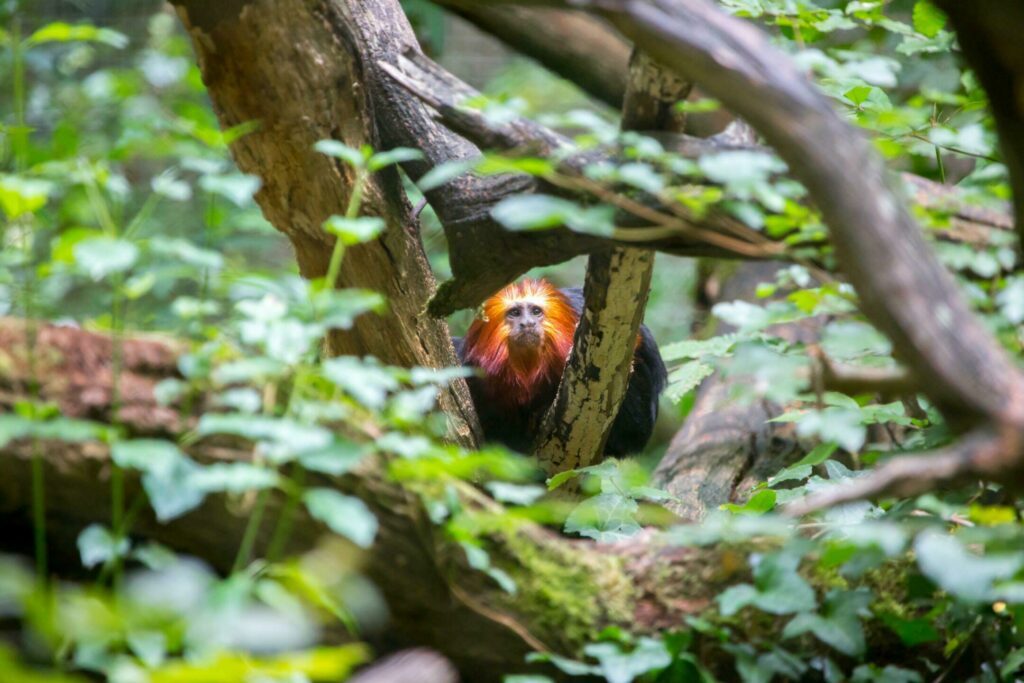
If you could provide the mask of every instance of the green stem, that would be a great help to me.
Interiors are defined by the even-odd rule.
[[[249,519],[233,566],[232,573],[237,573],[249,563],[269,497],[269,489],[263,489],[259,493],[255,507]]]
[[[305,469],[297,462],[292,465],[292,486],[284,507],[279,517],[266,554],[267,562],[274,562],[283,550],[286,542],[290,534],[295,512],[298,507],[304,489]]]
[[[334,288],[337,282],[345,249],[345,245],[341,239],[337,237],[331,256],[327,273],[325,280],[327,287]],[[357,216],[360,208],[363,190],[367,177],[364,171],[357,170],[356,178],[353,184],[352,194],[345,214],[345,218],[353,218]]]

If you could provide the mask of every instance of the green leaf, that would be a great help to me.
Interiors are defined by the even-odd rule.
[[[273,488],[279,483],[279,475],[275,471],[249,463],[241,462],[233,463],[216,463],[199,468],[193,474],[191,480],[196,487],[206,493],[220,492],[237,493]]]
[[[83,566],[88,569],[104,564],[118,557],[123,557],[127,555],[130,549],[130,542],[126,537],[118,538],[106,527],[99,524],[91,524],[80,533],[77,540],[77,545]]]
[[[745,504],[741,505],[730,503],[721,504],[720,508],[731,512],[735,514],[758,515],[762,515],[773,510],[776,503],[777,494],[774,490],[765,488],[754,494]]]
[[[1008,679],[1015,673],[1020,670],[1024,663],[1024,648],[1018,648],[1011,651],[1006,657],[1000,670],[1002,679]]]
[[[378,520],[360,499],[344,495],[331,489],[315,488],[304,492],[303,501],[311,516],[327,525],[334,532],[347,538],[360,547],[367,548],[373,544],[378,528]]]
[[[200,178],[199,185],[204,191],[224,197],[240,208],[244,208],[251,202],[253,197],[262,185],[259,176],[239,173],[220,175],[205,175]]]
[[[499,202],[491,211],[492,217],[507,229],[514,231],[528,231],[549,229],[561,226],[568,222],[570,216],[580,210],[576,204],[563,198],[541,194],[526,194],[508,197]]]
[[[391,370],[366,360],[348,356],[341,356],[324,362],[321,367],[324,376],[359,402],[369,408],[380,409],[385,403],[388,393],[399,388],[400,383]]]
[[[188,201],[192,196],[192,188],[187,182],[176,177],[174,171],[168,170],[153,178],[151,182],[151,186],[154,192],[160,195],[176,201]]]
[[[376,171],[394,164],[410,161],[422,160],[425,157],[419,149],[399,147],[391,150],[377,153],[370,157],[366,165],[370,171]]]
[[[649,672],[659,671],[669,666],[673,659],[663,641],[644,636],[639,638],[633,650],[627,651],[619,644],[608,642],[590,643],[584,647],[584,653],[598,661],[602,673],[608,683],[629,683]]]
[[[489,554],[481,547],[469,543],[461,542],[460,544],[465,552],[468,562],[471,567],[488,575],[506,592],[514,596],[517,592],[517,586],[511,577],[503,570],[492,565]]]
[[[73,252],[76,264],[94,280],[99,281],[111,274],[124,272],[130,269],[137,261],[139,254],[139,249],[132,243],[126,240],[103,236],[82,239],[74,245]]]
[[[86,24],[73,25],[62,22],[53,22],[42,27],[34,32],[27,40],[28,45],[37,45],[54,42],[98,42],[119,49],[126,47],[129,43],[128,37],[117,31],[106,28],[101,28]]]
[[[33,213],[43,207],[52,193],[54,188],[53,184],[47,181],[10,175],[0,175],[0,207],[9,219],[14,219],[26,214]]]
[[[349,165],[357,169],[364,167],[367,160],[363,151],[352,148],[339,141],[333,140],[322,140],[317,142],[314,146],[316,150],[322,153],[342,160]]]
[[[812,467],[826,461],[839,446],[833,442],[824,442],[815,447],[806,455],[797,462],[781,471],[768,479],[768,484],[772,486],[778,483],[796,478],[801,479],[809,475]]]
[[[860,657],[866,651],[866,643],[860,617],[868,615],[867,607],[871,599],[870,593],[864,590],[850,591],[836,589],[829,592],[822,607],[820,614],[799,614],[788,623],[783,632],[783,638],[789,638],[811,632],[820,640],[843,654],[853,657]]]
[[[911,619],[905,619],[895,614],[888,612],[883,612],[880,617],[884,624],[899,636],[902,642],[908,647],[912,647],[939,640],[940,634],[930,620],[921,618]]]
[[[335,476],[339,476],[350,471],[364,459],[367,451],[362,445],[339,438],[325,448],[302,452],[298,458],[302,466],[309,470]]]
[[[666,397],[677,403],[687,394],[696,388],[708,377],[715,372],[713,367],[698,360],[694,360],[684,364],[672,370],[668,376],[668,386],[665,393]]]
[[[913,21],[914,29],[919,33],[927,37],[932,38],[936,37],[941,30],[945,27],[946,17],[930,0],[919,0],[914,4],[913,15]]]
[[[787,614],[812,610],[817,606],[813,589],[797,572],[801,556],[794,552],[785,550],[765,555],[756,555],[751,558],[754,568],[754,585],[746,584],[738,584],[727,589],[717,597],[722,616],[731,616],[744,607],[751,606],[772,614]]]
[[[642,530],[634,517],[640,508],[636,501],[619,493],[605,492],[588,499],[577,505],[567,518],[564,527],[565,533],[576,534],[602,542],[612,542],[631,538]]]
[[[175,238],[154,237],[150,239],[149,246],[152,252],[196,267],[217,271],[223,268],[224,258],[220,252],[214,250],[202,248],[185,239]]]
[[[451,160],[438,165],[434,167],[420,178],[417,185],[421,191],[427,192],[443,185],[467,172],[475,166],[475,161],[471,160]]]
[[[300,422],[289,418],[282,418],[265,415],[259,416],[244,414],[221,414],[207,413],[201,417],[197,426],[197,433],[201,436],[216,434],[233,434],[262,444],[265,455],[274,462],[286,462],[301,453],[325,448],[333,442],[333,436],[329,430],[325,428]]]
[[[934,529],[923,531],[915,540],[914,548],[919,566],[924,574],[944,590],[964,601],[978,603],[997,598],[994,584],[998,581],[1011,579],[1024,565],[1024,552],[1005,554],[977,555],[970,552],[954,537]]]
[[[158,631],[130,631],[126,636],[127,643],[133,654],[145,665],[150,668],[160,667],[166,658],[168,645],[166,636]]]
[[[546,491],[544,487],[535,485],[522,485],[496,481],[484,484],[496,501],[514,505],[530,505],[545,495]]]
[[[374,216],[364,216],[349,218],[338,215],[332,215],[324,223],[325,230],[337,236],[345,245],[349,246],[369,242],[380,236],[386,228],[386,223],[382,218]]]
[[[702,340],[685,340],[666,345],[661,348],[661,353],[663,360],[668,361],[687,359],[699,359],[709,357],[722,357],[728,354],[737,343],[743,338],[739,335],[735,334],[726,334]]]

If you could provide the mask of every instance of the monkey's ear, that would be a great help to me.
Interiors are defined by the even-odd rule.
[[[486,312],[486,302],[480,305],[479,305],[476,311],[476,315],[482,322],[487,323],[489,322],[489,318]]]

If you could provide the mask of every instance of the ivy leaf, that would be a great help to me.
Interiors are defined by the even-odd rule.
[[[626,539],[636,535],[642,530],[635,518],[639,508],[637,501],[618,493],[606,492],[588,499],[577,505],[567,518],[564,527],[565,532],[591,538],[599,542],[613,542]]]
[[[341,494],[331,489],[315,488],[304,492],[303,501],[311,516],[327,525],[331,530],[363,548],[368,548],[373,544],[378,528],[378,520],[361,499]]]
[[[175,201],[186,201],[192,198],[192,188],[187,182],[176,177],[173,171],[168,170],[153,178],[151,185],[154,192]]]
[[[271,488],[277,485],[279,481],[279,475],[275,471],[249,463],[241,462],[233,463],[216,463],[197,469],[191,479],[195,486],[207,493],[219,492],[240,493]]]
[[[663,641],[644,636],[639,639],[632,651],[625,651],[619,644],[608,642],[590,643],[584,647],[584,653],[598,661],[601,672],[609,683],[630,683],[644,674],[661,670],[671,665],[672,657]]]
[[[790,550],[785,550],[766,555],[756,555],[751,558],[754,565],[754,585],[746,584],[739,584],[729,588],[717,597],[722,616],[731,616],[744,607],[751,606],[772,614],[786,614],[813,610],[816,605],[815,594],[810,585],[797,572],[801,555]]]
[[[860,618],[868,614],[867,607],[871,598],[869,591],[846,591],[837,589],[829,592],[819,614],[803,613],[796,616],[787,624],[783,632],[783,638],[789,638],[811,632],[820,640],[843,654],[853,657],[860,657],[866,650],[865,638]]]
[[[126,538],[118,538],[105,526],[98,524],[91,524],[80,533],[77,540],[77,544],[83,566],[88,569],[104,564],[118,557],[123,557],[127,555],[130,549],[130,541]]]

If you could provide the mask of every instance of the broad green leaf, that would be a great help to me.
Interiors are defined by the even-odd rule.
[[[333,683],[347,679],[355,668],[371,659],[370,649],[359,643],[331,647],[324,647],[287,653],[269,657],[262,657],[236,652],[221,652],[209,658],[177,659],[166,663],[158,669],[148,673],[148,683],[208,683],[212,681],[233,681],[306,680],[317,683]]]
[[[187,182],[178,178],[173,171],[166,171],[153,178],[151,185],[154,192],[175,201],[188,201],[192,196],[192,188]]]
[[[116,538],[109,528],[98,524],[91,524],[80,533],[77,540],[77,545],[83,566],[88,569],[104,564],[118,557],[125,557],[131,548],[128,538]]]
[[[0,175],[0,207],[8,219],[14,219],[27,214],[33,213],[43,207],[54,190],[53,184],[48,181],[27,178],[11,175]]]
[[[325,230],[337,236],[344,244],[349,246],[369,242],[380,236],[386,228],[386,223],[382,218],[374,216],[364,216],[349,218],[338,215],[332,215],[324,223]]]
[[[713,367],[698,360],[693,360],[673,369],[668,376],[668,386],[665,393],[666,397],[677,403],[687,394],[699,386],[703,380],[715,372]]]
[[[220,252],[200,247],[187,240],[180,238],[173,238],[155,237],[150,239],[149,246],[153,252],[197,267],[213,270],[220,270],[224,264],[224,257]]]
[[[139,254],[139,248],[127,240],[104,236],[86,238],[76,243],[73,248],[73,252],[76,264],[80,268],[94,280],[99,281],[114,273],[122,273],[130,269],[137,261]]]
[[[816,606],[814,590],[798,573],[800,554],[785,550],[769,554],[752,557],[754,568],[754,585],[746,584],[737,584],[727,589],[717,597],[721,613],[725,616],[730,616],[745,607],[752,606],[772,614],[786,614],[813,610]]]
[[[982,602],[995,599],[997,582],[1011,579],[1024,565],[1024,553],[977,555],[967,550],[957,538],[936,530],[926,530],[917,537],[914,547],[919,567],[926,576],[947,592],[966,602]]]
[[[376,171],[391,165],[410,161],[421,160],[425,157],[419,149],[399,147],[386,151],[377,153],[370,157],[366,165],[370,171]]]
[[[474,167],[475,162],[470,160],[451,160],[438,165],[433,168],[421,177],[417,184],[421,191],[428,192],[447,183],[452,180],[462,175]]]
[[[668,361],[687,359],[699,359],[707,357],[722,357],[729,353],[736,344],[742,339],[740,335],[734,334],[728,334],[701,340],[685,340],[666,345],[661,348],[661,353],[663,360]]]
[[[499,202],[491,211],[493,218],[509,230],[518,231],[542,230],[558,227],[568,222],[570,216],[580,210],[576,204],[563,198],[540,194],[527,194],[508,197]]]
[[[209,493],[217,492],[240,493],[271,488],[277,485],[279,481],[279,476],[275,471],[249,463],[241,462],[233,463],[215,463],[199,468],[193,473],[192,480],[195,486],[204,492]]]
[[[608,642],[590,643],[584,647],[584,653],[598,661],[602,673],[608,683],[630,683],[645,674],[662,670],[671,665],[672,657],[663,641],[644,636],[639,638],[635,646],[628,651],[618,644]]]
[[[635,500],[618,493],[605,492],[588,499],[577,505],[567,518],[564,527],[565,533],[576,534],[602,542],[612,542],[631,538],[642,530],[635,517],[640,507]]]
[[[322,370],[325,377],[368,408],[380,409],[387,398],[388,393],[397,390],[400,385],[393,372],[388,368],[374,364],[369,361],[349,356],[342,356],[325,361],[322,365]]]
[[[224,197],[238,207],[244,207],[248,205],[261,186],[261,181],[258,176],[238,173],[219,175],[205,175],[200,177],[199,184],[204,191]]]
[[[313,147],[319,152],[340,159],[354,168],[359,169],[365,166],[367,159],[362,150],[355,149],[341,142],[334,140],[320,140]]]
[[[118,49],[126,48],[129,43],[128,37],[117,31],[85,24],[73,25],[62,22],[54,22],[37,29],[27,40],[28,44],[35,45],[53,42],[99,42]]]
[[[730,503],[726,503],[720,506],[722,509],[727,510],[735,514],[756,515],[762,515],[773,510],[775,507],[777,494],[774,490],[765,488],[759,491],[750,497],[748,501],[741,505]]]
[[[783,632],[783,638],[789,638],[811,632],[820,640],[847,656],[858,657],[865,653],[866,645],[861,618],[871,614],[866,610],[871,598],[870,593],[864,590],[854,591],[834,589],[828,593],[819,613],[815,614],[807,613],[799,614],[788,623]]]
[[[913,15],[913,21],[914,29],[919,33],[930,38],[934,38],[944,28],[946,21],[945,14],[938,9],[930,0],[919,0],[914,4]]]
[[[305,505],[311,516],[327,525],[332,531],[347,538],[360,547],[367,548],[372,545],[378,529],[378,522],[374,515],[361,500],[327,488],[314,488],[305,492],[303,499]]]

